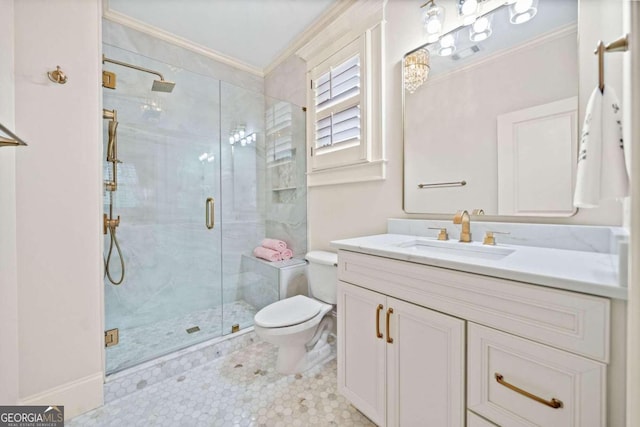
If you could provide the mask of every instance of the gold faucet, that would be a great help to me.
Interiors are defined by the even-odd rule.
[[[457,211],[453,219],[453,224],[462,224],[459,242],[469,243],[471,242],[470,221],[470,217],[467,211],[463,210],[464,211]]]

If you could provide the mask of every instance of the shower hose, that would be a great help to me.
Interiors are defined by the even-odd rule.
[[[110,243],[108,253],[106,258],[104,261],[105,267],[105,271],[104,275],[108,278],[111,283],[115,285],[119,285],[123,282],[125,275],[125,266],[122,253],[116,235],[115,226],[109,226],[110,239]],[[121,267],[121,276],[116,282],[111,275],[110,268],[111,257],[115,245],[120,261]]]

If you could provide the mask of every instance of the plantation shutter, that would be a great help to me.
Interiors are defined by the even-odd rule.
[[[361,74],[360,55],[357,54],[323,74],[314,83],[315,89],[316,127],[315,138],[315,149],[318,154],[324,151],[333,151],[359,145],[361,138]]]

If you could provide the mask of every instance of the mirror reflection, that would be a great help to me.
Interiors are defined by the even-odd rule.
[[[487,215],[534,216],[571,216],[575,211],[572,204],[575,175],[578,109],[577,0],[520,0],[509,4],[486,7],[470,19],[457,10],[429,13],[434,7],[441,8],[436,2],[426,3],[424,10],[425,34],[434,41],[406,54],[404,62],[404,138],[405,150],[404,209],[410,213],[452,213],[459,209],[482,209]],[[444,35],[437,34],[443,23],[433,23],[435,17],[442,16],[460,21],[456,29]]]

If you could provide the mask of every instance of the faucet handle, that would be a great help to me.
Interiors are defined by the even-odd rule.
[[[496,245],[496,243],[494,235],[495,234],[509,235],[511,233],[509,232],[490,231],[488,230],[485,235],[483,242],[484,245]]]
[[[448,233],[446,228],[434,227],[428,227],[428,229],[437,230],[439,230],[439,233],[437,239],[445,241],[448,240]]]
[[[485,213],[483,209],[473,209],[471,215],[479,216],[480,215],[485,215]]]

